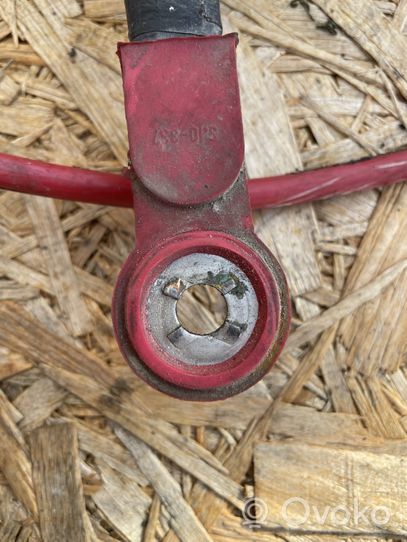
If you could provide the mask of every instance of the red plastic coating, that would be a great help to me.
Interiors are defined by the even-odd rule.
[[[132,193],[131,184],[128,178],[124,176],[46,163],[0,153],[0,188],[7,190],[60,199],[80,202],[123,207],[132,207]]]
[[[407,149],[393,153],[354,163],[292,174],[249,181],[249,192],[252,209],[283,206],[319,200],[341,194],[359,191],[397,183],[407,180]],[[131,208],[133,204],[133,197],[130,180],[125,176],[50,164],[0,153],[0,188],[13,191],[80,202]]]
[[[234,384],[252,373],[256,376],[254,382],[252,377],[251,384],[263,377],[270,367],[271,360],[267,360],[267,354],[275,338],[281,317],[281,306],[279,286],[260,256],[249,247],[234,237],[224,233],[199,231],[181,235],[169,241],[144,263],[135,267],[128,289],[125,302],[127,329],[135,350],[144,363],[165,381],[184,388],[208,390]],[[150,289],[162,270],[166,268],[174,259],[201,250],[205,252],[215,253],[233,261],[246,272],[255,288],[258,299],[261,299],[260,312],[256,328],[246,346],[232,358],[216,365],[202,366],[183,363],[171,356],[156,345],[145,322],[147,310],[146,303]],[[278,351],[282,349],[285,340],[278,345]],[[258,367],[265,364],[266,368]],[[121,333],[120,326],[116,326]]]
[[[407,149],[385,155],[353,163],[269,178],[250,180],[249,185],[250,202],[253,208],[286,206],[319,200],[339,195],[395,184],[407,180]]]

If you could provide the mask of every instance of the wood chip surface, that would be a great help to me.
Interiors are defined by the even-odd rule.
[[[407,330],[407,188],[401,185],[289,208],[256,212],[255,231],[283,263],[292,293],[293,323],[287,347],[269,375],[248,392],[220,403],[183,403],[150,389],[132,373],[123,360],[114,339],[111,320],[111,299],[117,274],[135,242],[133,211],[0,192],[0,542],[354,542],[406,540],[407,368],[406,342]],[[350,162],[407,147],[407,0],[222,0],[225,32],[240,32],[238,55],[249,176],[260,177]],[[127,40],[124,0],[1,0],[0,5],[0,152],[102,171],[120,172],[127,163],[127,136],[116,42]],[[208,292],[192,297],[189,317],[197,324],[218,322],[217,304]]]

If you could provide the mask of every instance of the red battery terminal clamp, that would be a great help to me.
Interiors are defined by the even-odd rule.
[[[137,374],[155,388],[176,397],[191,400],[217,400],[242,392],[265,376],[281,351],[289,332],[290,312],[289,293],[282,269],[274,257],[254,234],[244,161],[244,141],[236,59],[237,35],[184,37],[130,43],[119,46],[123,77],[130,149],[130,165],[136,220],[136,248],[127,261],[117,281],[113,305],[115,333],[123,354]],[[208,335],[197,335],[187,330],[178,318],[177,305],[184,292],[200,283],[218,288],[226,301],[227,317],[220,328]]]

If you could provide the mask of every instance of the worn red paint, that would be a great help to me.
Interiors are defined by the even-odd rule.
[[[289,328],[289,298],[287,285],[279,264],[254,234],[244,168],[244,141],[236,63],[236,36],[187,38],[128,44],[120,47],[129,137],[136,222],[136,248],[127,261],[118,279],[113,304],[113,315],[115,332],[123,354],[135,371],[150,384],[162,391],[183,399],[210,400],[225,398],[247,389],[265,375],[275,361],[285,342]],[[178,258],[195,253],[214,254],[232,262],[245,272],[256,292],[260,307],[255,328],[249,340],[237,354],[224,362],[208,366],[191,363],[183,363],[155,342],[145,320],[149,293],[162,271]]]
[[[119,50],[122,68],[131,164],[137,177],[153,194],[167,202],[185,205],[203,204],[215,200],[227,191],[238,177],[244,160],[244,144],[236,61],[237,35],[221,37],[180,38],[148,42],[121,44]]]

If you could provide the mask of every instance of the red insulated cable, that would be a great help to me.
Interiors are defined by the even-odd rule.
[[[335,196],[399,183],[407,180],[407,149],[396,152],[352,163],[268,178],[250,180],[249,189],[251,203],[254,208],[285,206],[320,200]]]
[[[398,183],[407,179],[407,150],[401,151],[354,163],[315,170],[249,181],[249,191],[251,203],[254,209],[283,206],[313,201],[347,193]],[[26,159],[0,153],[0,188],[25,193],[82,202],[123,207],[133,207],[133,199],[130,180],[125,176],[50,164]]]
[[[124,176],[46,163],[0,153],[0,188],[8,190],[42,196],[81,202],[124,207],[132,207],[132,193],[130,180]]]

